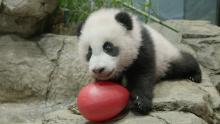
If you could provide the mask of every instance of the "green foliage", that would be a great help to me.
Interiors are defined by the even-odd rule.
[[[86,19],[86,18],[91,12],[96,10],[100,8],[107,7],[117,7],[122,8],[123,6],[118,2],[123,2],[129,4],[129,5],[133,5],[133,0],[59,0],[59,4],[62,9],[64,10],[65,16],[65,21],[66,23],[70,23],[72,22],[77,23],[82,21]],[[146,4],[144,4],[144,8],[148,8],[150,4],[148,3],[150,2],[146,2]]]
[[[146,0],[145,4],[142,5],[137,8],[135,7],[134,6],[133,1],[135,0],[59,0],[59,4],[60,6],[64,11],[65,23],[69,24],[70,23],[78,23],[84,21],[91,12],[96,10],[100,8],[107,7],[114,7],[127,9],[136,13],[140,15],[146,19],[145,21],[147,21],[150,19],[176,32],[179,32],[174,28],[172,27],[167,25],[164,23],[159,19],[151,15],[151,12],[156,12],[151,8],[152,4],[151,0]],[[143,9],[138,9],[141,8]],[[150,8],[150,12],[149,10]],[[149,13],[146,13],[147,12]]]
[[[75,23],[82,21],[80,20],[84,20],[87,16],[89,14],[90,10],[88,2],[88,0],[59,0],[59,4],[60,6],[64,11],[64,15],[67,23],[72,22],[77,22]]]

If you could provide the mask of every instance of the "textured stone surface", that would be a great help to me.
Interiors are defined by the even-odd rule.
[[[220,35],[220,28],[214,25],[213,25],[206,21],[201,21],[175,20],[165,22],[168,24],[175,27],[175,28],[179,30],[181,35],[182,35],[182,38],[176,45],[185,50],[193,54],[197,59],[200,63],[203,70],[203,82],[200,86],[200,88],[209,94],[209,96],[211,103],[212,108],[213,108],[219,113],[220,104],[219,106],[220,99],[219,101],[220,96],[215,89],[216,87],[220,93],[220,54],[219,50],[220,46],[219,47]],[[158,28],[160,32],[164,34],[170,38],[174,32],[171,31],[163,27],[157,25]],[[220,123],[219,119],[216,123]],[[213,86],[214,84],[215,88]],[[219,114],[214,114],[217,115]]]
[[[217,120],[216,121],[217,124],[220,124],[220,110],[219,110],[215,112]]]
[[[26,17],[12,16],[0,13],[0,29],[0,33],[7,34],[5,33],[10,33],[22,35],[22,36],[27,37],[39,31],[43,30],[44,24],[45,23],[43,19],[42,21],[34,17]]]
[[[91,80],[86,71],[79,61],[77,51],[77,39],[74,37],[58,35],[47,34],[26,40],[15,35],[1,35],[0,40],[0,122],[4,124],[17,124],[21,123],[26,124],[91,124],[81,116],[74,114],[67,109],[71,102],[75,101],[77,93],[82,86]],[[158,26],[157,29],[160,29],[173,42],[178,41],[175,43],[179,48],[187,47],[198,59],[201,64],[203,75],[203,80],[201,84],[197,84],[186,80],[180,81],[169,81],[158,83],[154,91],[155,97],[153,101],[154,105],[154,110],[149,116],[140,116],[130,113],[120,120],[109,122],[109,124],[140,124],[144,123],[149,124],[204,124],[219,124],[220,98],[219,94],[215,87],[219,86],[219,55],[218,42],[219,44],[218,28],[213,26],[213,33],[207,32],[212,30],[212,25],[206,22],[195,22],[195,26],[193,22],[185,21],[187,22],[179,21],[180,25],[177,22],[173,21],[167,23],[178,25],[183,33],[183,40],[180,34],[176,34]],[[191,27],[194,29],[188,29],[185,27]],[[194,32],[201,28],[199,32]]]
[[[85,120],[82,116],[71,113],[71,111],[67,110],[63,109],[65,110],[59,110],[54,112],[48,113],[50,114],[45,115],[44,120],[42,122],[45,124],[84,124],[88,121],[86,120]]]
[[[70,102],[74,100],[79,88],[90,80],[89,76],[84,76],[88,73],[83,68],[78,60],[76,49],[77,47],[77,43],[75,37],[62,36],[56,35],[52,35],[48,34],[40,37],[29,40],[24,39],[14,35],[6,35],[0,36],[0,104],[0,119],[2,123],[26,123],[35,122],[38,118],[40,121],[44,114],[50,111],[52,111],[60,106],[66,106],[70,104]]]
[[[74,38],[64,37],[63,36],[57,37],[53,37],[53,35],[49,35],[45,37],[44,37],[39,41],[39,45],[43,52],[47,57],[50,60],[55,64],[55,67],[52,74],[51,74],[49,83],[48,98],[53,100],[56,99],[56,100],[64,98],[69,98],[75,96],[80,87],[91,80],[87,75],[87,70],[81,66],[80,67],[80,63],[77,51],[77,41],[75,37]]]
[[[68,37],[56,35],[46,35],[42,37],[34,39],[34,41],[28,41],[13,35],[6,35],[0,37],[0,84],[0,101],[4,102],[15,101],[18,99],[22,99],[36,96],[37,97],[45,97],[55,99],[59,96],[62,96],[62,98],[69,98],[74,96],[79,88],[83,82],[88,82],[88,77],[85,76],[86,72],[82,70],[83,68],[78,60],[77,54],[78,53],[74,52],[77,46],[74,37]]]
[[[155,117],[160,118],[160,119],[165,121],[166,123],[167,124],[209,124],[195,115],[190,113],[178,112],[170,111],[172,112],[160,112],[152,113],[151,115]]]
[[[53,12],[57,6],[57,0],[2,0],[0,15],[0,33],[12,33],[19,34],[23,36],[29,36],[41,31],[44,29],[45,23],[47,16]]]
[[[2,0],[3,8],[4,8],[2,12],[7,14],[9,15],[13,15],[18,16],[16,15],[23,16],[30,16],[42,18],[49,14],[50,13],[56,8],[57,2],[56,0],[30,0],[32,1],[26,0]]]
[[[49,79],[48,78],[50,74],[53,69],[53,63],[48,60],[42,53],[40,49],[38,48],[36,43],[27,41],[16,36],[11,36],[7,35],[5,36],[1,36],[0,39],[0,90],[0,101],[3,102],[17,101],[18,100],[36,96],[37,97],[41,97],[45,95],[47,91],[47,84]]]
[[[44,111],[48,111],[49,107],[45,107],[47,106],[42,102],[36,101],[25,101],[25,103],[2,103],[0,106],[0,118],[1,124],[16,124],[20,123],[24,124],[27,123],[32,123],[41,122],[41,120],[37,120],[38,118],[42,118],[44,116],[42,116]]]
[[[167,21],[167,24],[174,26],[175,28],[179,30],[182,34],[183,38],[202,38],[218,36],[220,33],[220,29],[216,26],[209,23],[211,22],[205,21],[198,21],[182,20],[170,20],[172,21]]]
[[[104,123],[104,122],[101,124],[206,124],[208,123],[193,114],[189,113],[185,113],[181,112],[169,111],[171,112],[153,112],[149,115],[147,116],[143,116],[133,115],[132,113],[128,113],[125,117],[116,121],[112,121]],[[93,123],[88,121],[81,116],[72,114],[70,111],[66,110],[60,110],[53,112],[46,115],[44,121],[43,119],[44,124],[87,124],[95,124]]]
[[[154,109],[156,110],[163,111],[167,111],[167,110],[171,111],[175,110],[182,111],[186,111],[194,113],[196,115],[201,117],[205,120],[211,123],[213,119],[213,112],[210,106],[208,93],[200,89],[197,85],[192,82],[182,81],[173,82],[169,81],[170,82],[162,82],[157,85],[154,92],[155,96],[154,101]]]

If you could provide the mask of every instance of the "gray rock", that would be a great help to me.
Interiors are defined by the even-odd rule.
[[[44,103],[41,101],[34,101],[28,100],[30,101],[25,101],[25,103],[5,103],[0,105],[0,118],[1,124],[28,124],[32,123],[41,124],[41,119],[39,118],[43,118],[43,113],[46,111],[48,111],[49,107],[46,107],[45,103]]]
[[[82,117],[83,116],[73,114],[68,110],[57,110],[59,111],[52,112],[46,115],[44,120],[42,121],[46,124],[79,124],[95,124],[91,122]],[[164,121],[155,117],[149,116],[135,116],[131,113],[130,113],[122,119],[121,120],[113,121],[109,121],[105,123],[104,122],[101,124],[144,124],[142,123],[151,124],[167,124]]]
[[[62,98],[66,99],[69,98],[75,98],[75,96],[81,86],[89,81],[88,76],[85,76],[87,72],[83,68],[78,60],[76,49],[76,39],[73,37],[68,37],[56,35],[46,35],[40,38],[34,39],[34,41],[30,41],[20,38],[16,36],[7,35],[0,37],[0,87],[0,101],[4,102],[15,101],[31,97],[37,97],[49,99]]]
[[[209,94],[200,88],[195,84],[192,82],[182,81],[178,81],[174,82],[168,81],[170,82],[162,82],[158,84],[157,85],[154,91],[154,99],[153,101],[154,105],[154,109],[157,111],[172,111],[174,110],[191,112],[207,121],[207,122],[212,123],[213,119],[213,112],[211,106],[209,102],[210,101]]]
[[[220,94],[220,77],[219,73],[214,72],[210,74],[211,79],[213,83],[219,92]]]
[[[80,87],[91,80],[89,77],[84,75],[88,74],[83,67],[78,60],[76,49],[77,43],[75,37],[56,35],[52,35],[48,34],[34,39],[28,40],[19,37],[14,35],[6,35],[0,36],[0,102],[6,104],[0,104],[0,121],[3,123],[33,123],[38,120],[42,118],[43,114],[58,108],[69,105],[70,103],[75,97]]]
[[[220,124],[220,110],[219,110],[215,112],[216,120],[216,124]]]
[[[3,0],[1,6],[2,8],[0,14],[0,33],[12,33],[19,34],[26,37],[42,31],[44,29],[47,16],[53,12],[57,6],[57,0],[30,0],[32,1],[26,0]]]
[[[206,122],[195,115],[190,113],[178,112],[170,111],[172,112],[157,112],[150,114],[154,117],[156,117],[160,119],[165,121],[166,123],[167,124],[207,124],[207,122]]]
[[[193,114],[189,113],[187,113],[171,111],[172,112],[152,112],[150,115],[146,116],[141,116],[135,115],[130,112],[129,114],[118,120],[105,122],[106,123],[102,122],[102,124],[207,124],[206,122]],[[52,112],[48,114],[46,114],[44,120],[43,119],[44,124],[73,124],[71,123],[78,124],[95,124],[91,122],[86,120],[86,119],[79,115],[72,114],[69,110],[57,110],[59,111]]]
[[[20,16],[24,17],[27,16],[32,17],[43,18],[48,15],[48,14],[53,12],[53,11],[57,6],[57,1],[55,0],[30,0],[32,1],[26,0],[5,0],[1,3],[3,4],[3,8],[2,12],[9,15]]]
[[[87,83],[91,81],[91,80],[87,74],[87,69],[82,66],[79,60],[77,49],[78,49],[76,44],[78,40],[74,37],[63,36],[61,37],[54,37],[49,35],[45,37],[39,42],[39,46],[41,47],[45,54],[50,60],[54,62],[56,66],[52,75],[51,74],[50,83],[50,88],[48,94],[50,99],[62,100],[62,98],[75,98],[77,93],[82,86]]]
[[[219,50],[220,44],[220,38],[218,35],[217,37],[205,38],[198,39],[200,38],[192,39],[183,39],[182,42],[183,43],[188,45],[192,47],[197,53],[198,59],[201,64],[205,67],[214,71],[220,70],[220,57],[219,59],[220,53],[220,48]]]
[[[53,63],[48,60],[42,53],[35,42],[31,42],[20,38],[16,36],[13,36],[7,35],[5,36],[1,36],[0,39],[0,90],[0,101],[3,102],[17,101],[18,100],[27,98],[32,97],[42,97],[46,94],[47,90],[48,82],[48,77],[53,69],[54,67]]]
[[[109,123],[112,124],[144,124],[142,123],[147,124],[165,124],[167,123],[163,120],[159,119],[155,117],[149,116],[138,116],[132,115],[134,116],[130,116],[123,118],[125,119],[119,120],[120,121]]]
[[[6,33],[14,34],[18,34],[24,37],[28,37],[36,33],[37,32],[41,32],[43,30],[44,26],[45,20],[41,20],[37,18],[33,17],[12,16],[10,15],[0,13],[0,33],[3,34],[8,34]]]
[[[199,21],[201,20],[197,21],[183,20],[168,20],[170,21],[165,22],[169,25],[173,26],[182,33],[182,37],[185,38],[204,38],[218,36],[220,33],[220,29],[216,26],[209,23],[211,22],[205,21]]]
[[[64,110],[59,110],[46,114],[42,122],[45,124],[84,124],[88,121],[82,117],[83,116],[72,114],[74,113],[70,113],[72,112],[66,109],[62,109]]]
[[[113,123],[120,124],[144,124],[142,123],[149,124],[207,124],[206,122],[193,114],[189,113],[178,112],[174,111],[166,112],[158,111],[160,112],[153,112],[149,114],[151,115],[145,116],[140,116],[134,115],[131,113],[130,113],[124,118],[123,119],[116,122]]]

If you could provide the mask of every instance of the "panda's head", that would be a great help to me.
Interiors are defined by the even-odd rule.
[[[107,80],[117,78],[118,75],[129,67],[137,57],[138,55],[139,48],[141,44],[141,34],[140,25],[135,16],[117,9],[101,9],[91,14],[83,24],[79,27],[77,35],[79,40],[79,54],[82,60],[88,67],[90,74],[99,80]]]

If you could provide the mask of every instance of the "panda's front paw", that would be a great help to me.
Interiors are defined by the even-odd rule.
[[[136,111],[141,114],[144,114],[145,115],[149,113],[152,109],[152,99],[150,99],[143,95],[134,95],[132,96],[133,106],[135,110]]]
[[[193,82],[197,83],[201,83],[202,78],[201,80],[201,74],[196,74],[194,75],[189,77],[189,81],[190,80]]]

